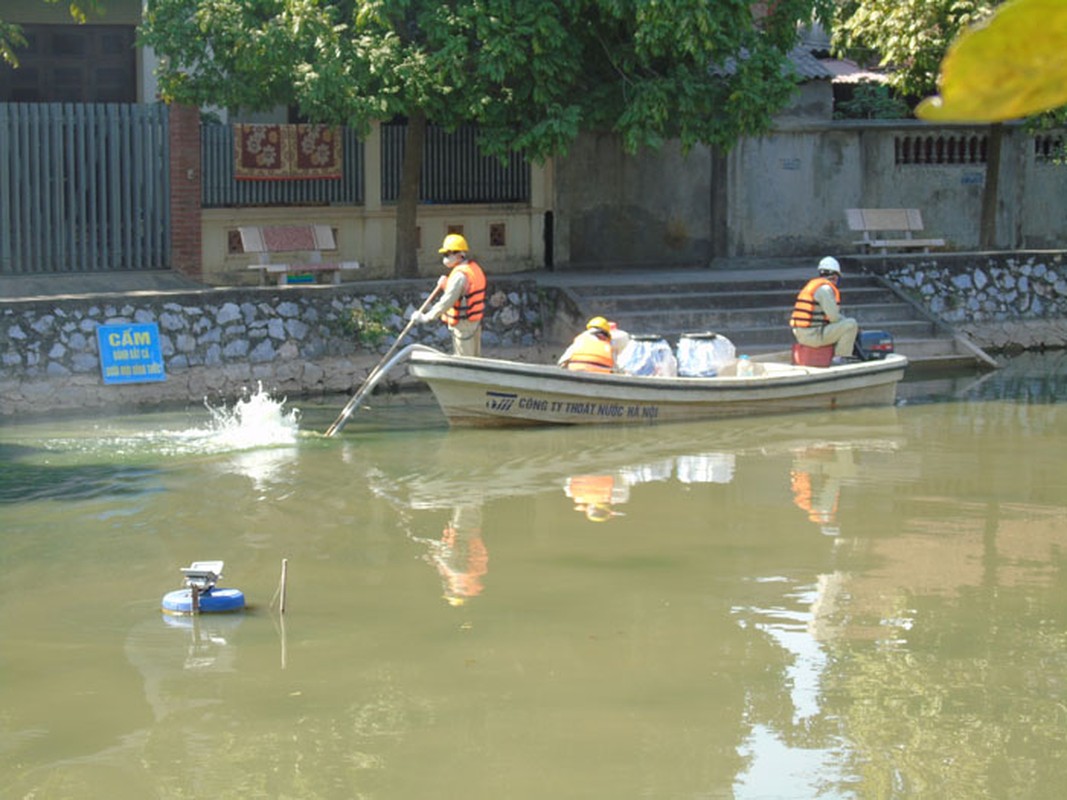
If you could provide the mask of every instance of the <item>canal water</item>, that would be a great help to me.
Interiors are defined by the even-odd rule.
[[[906,382],[896,407],[640,428],[449,431],[428,394],[375,398],[336,439],[322,437],[346,398],[323,404],[292,403],[258,392],[232,407],[4,423],[0,430],[0,798],[756,798],[1055,797],[1067,783],[1067,356],[1021,356],[998,373]],[[161,613],[162,595],[181,587],[183,565],[224,560],[223,585],[243,590],[249,606],[238,614],[177,617]]]

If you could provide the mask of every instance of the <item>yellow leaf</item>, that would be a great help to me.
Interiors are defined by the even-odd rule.
[[[939,83],[940,95],[923,100],[916,109],[916,116],[929,121],[956,122],[995,122],[1019,118],[1067,105],[1067,2],[1063,0],[1008,0],[987,20],[964,33],[952,44],[942,62]]]

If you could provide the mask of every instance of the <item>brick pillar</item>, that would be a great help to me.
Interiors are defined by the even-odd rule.
[[[200,117],[198,108],[186,105],[171,104],[169,111],[171,259],[171,268],[192,279],[202,280],[201,164]]]

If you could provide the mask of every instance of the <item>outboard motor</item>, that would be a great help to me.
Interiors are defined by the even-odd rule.
[[[894,351],[894,341],[892,335],[886,331],[862,331],[858,334],[854,347],[854,356],[862,361],[881,360]]]

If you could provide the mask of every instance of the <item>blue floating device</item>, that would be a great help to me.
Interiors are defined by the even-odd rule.
[[[206,592],[200,593],[198,599],[200,613],[209,613],[228,612],[240,610],[244,607],[245,603],[244,595],[240,590],[231,588],[214,588]],[[163,611],[174,614],[193,614],[192,599],[192,588],[173,591],[165,595],[162,602]]]
[[[245,604],[244,594],[239,590],[231,588],[220,588],[215,585],[222,576],[224,561],[199,561],[181,570],[185,578],[186,588],[173,591],[165,595],[162,602],[162,608],[165,613],[176,614],[209,613],[231,612],[241,610]],[[193,606],[193,592],[197,593],[197,610]]]

